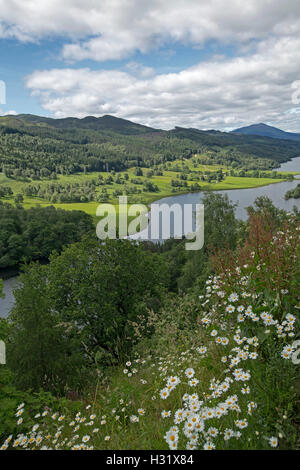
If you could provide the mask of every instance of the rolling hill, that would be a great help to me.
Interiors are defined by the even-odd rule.
[[[300,141],[274,138],[269,136],[256,135],[240,132],[227,133],[213,130],[205,131],[197,129],[177,127],[168,131],[153,128],[109,115],[98,118],[91,116],[80,119],[72,117],[59,119],[24,114],[20,115],[0,117],[0,168],[8,177],[37,179],[42,175],[50,178],[56,174],[71,174],[81,172],[104,171],[122,171],[135,166],[151,167],[180,158],[188,158],[198,153],[203,164],[220,164],[237,168],[263,170],[276,168],[283,162],[300,155]]]

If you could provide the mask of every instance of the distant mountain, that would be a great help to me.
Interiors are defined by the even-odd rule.
[[[286,140],[293,140],[300,141],[300,134],[282,131],[282,130],[272,126],[267,125],[263,123],[258,123],[260,124],[255,124],[237,129],[231,132],[237,134],[250,135],[254,135]]]
[[[104,131],[110,130],[121,134],[132,135],[157,132],[159,131],[150,127],[135,123],[131,121],[108,115],[105,115],[101,117],[88,116],[81,119],[73,117],[70,117],[58,119],[44,117],[28,114],[21,114],[13,117],[16,119],[32,124],[39,125],[45,125],[59,129],[86,129]]]

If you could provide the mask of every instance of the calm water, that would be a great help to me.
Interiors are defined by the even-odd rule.
[[[286,192],[299,184],[299,179],[291,182],[276,183],[269,185],[255,188],[245,189],[223,190],[217,192],[223,194],[227,194],[229,198],[232,202],[237,203],[236,213],[236,217],[242,220],[247,220],[247,212],[246,208],[254,203],[255,199],[260,196],[266,196],[270,198],[277,207],[288,211],[292,211],[295,205],[300,210],[300,199],[293,199],[285,200],[284,197]],[[186,204],[200,204],[203,197],[203,192],[191,193],[167,197],[155,202],[155,204],[162,204],[164,203],[170,206],[175,203],[180,205],[182,207]],[[278,171],[300,171],[300,156],[292,160],[281,165],[278,169]],[[171,221],[171,236],[182,234],[182,226]],[[132,238],[137,239],[141,237],[145,239],[150,231],[146,230],[131,237]],[[298,179],[300,175],[297,175]]]
[[[268,196],[277,207],[290,211],[296,206],[300,210],[300,199],[290,199],[286,201],[284,198],[285,193],[297,185],[300,181],[287,182],[279,183],[257,188],[234,190],[217,191],[222,194],[228,194],[229,199],[239,204],[236,210],[236,216],[244,221],[247,217],[246,207],[253,204],[256,198],[260,196]],[[16,277],[4,281],[4,287],[5,299],[0,299],[0,317],[6,317],[9,313],[14,303],[12,292],[18,281]],[[202,192],[197,193],[192,193],[164,198],[156,203],[166,203],[171,205],[175,203],[184,204],[193,204],[200,203],[203,196]],[[300,156],[291,161],[282,164],[277,171],[300,171]],[[181,232],[181,227],[171,227],[171,234],[173,236]],[[131,238],[138,238],[137,235]]]
[[[297,157],[288,162],[281,164],[281,165],[278,169],[278,171],[296,171],[300,171],[300,157]]]
[[[18,277],[14,277],[3,281],[4,286],[4,290],[3,291],[5,295],[5,298],[0,298],[0,318],[2,317],[6,317],[9,313],[14,303],[14,298],[12,292],[13,290],[16,286],[18,282]]]

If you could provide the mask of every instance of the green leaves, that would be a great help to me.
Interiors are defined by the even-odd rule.
[[[14,327],[9,355],[11,367],[17,372],[17,381],[25,388],[31,387],[37,390],[41,385],[44,389],[62,393],[68,388],[78,389],[88,378],[92,365],[96,362],[105,366],[126,356],[134,344],[132,322],[137,321],[140,314],[147,315],[148,308],[159,307],[167,277],[165,268],[159,255],[145,251],[141,245],[125,240],[108,240],[104,243],[97,240],[87,238],[80,243],[72,245],[65,249],[61,255],[52,254],[49,266],[34,264],[26,268],[20,279],[21,287],[15,291],[16,303],[12,317]]]

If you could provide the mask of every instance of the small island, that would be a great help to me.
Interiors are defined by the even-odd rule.
[[[295,198],[296,199],[300,198],[300,182],[294,189],[287,191],[287,193],[285,195],[285,199],[287,200],[291,198]]]

